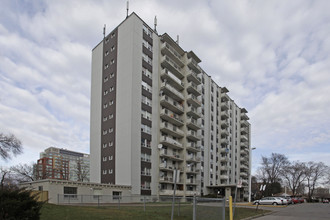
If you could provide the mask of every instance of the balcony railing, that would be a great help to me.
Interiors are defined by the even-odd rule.
[[[193,82],[189,82],[187,86],[187,91],[196,95],[197,96],[201,95],[201,91],[199,87]]]
[[[190,58],[188,60],[188,66],[196,72],[199,73],[201,72],[200,68],[199,68],[198,64],[194,59]]]
[[[167,69],[166,68],[161,71],[161,78],[162,80],[166,80],[178,90],[180,90],[180,91],[184,89],[184,83],[171,72]]]
[[[201,135],[197,132],[193,130],[188,130],[187,134],[187,138],[188,138],[194,141],[197,141],[201,139]]]
[[[161,118],[166,120],[170,122],[175,125],[180,126],[181,126],[185,123],[183,121],[178,115],[167,109],[162,109],[160,114]]]
[[[229,96],[225,93],[221,93],[220,98],[221,96],[221,100],[228,101],[230,100]]]
[[[249,117],[245,114],[247,113],[241,113],[241,119],[244,120],[249,120]]]
[[[183,149],[183,148],[182,144],[175,140],[169,137],[163,136],[161,136],[160,140],[160,144],[161,143],[172,148],[177,149]]]
[[[161,104],[165,107],[169,109],[175,113],[180,114],[182,114],[184,111],[184,109],[182,105],[181,105],[177,102],[166,95],[162,95],[160,99]]]
[[[249,125],[249,123],[245,120],[241,120],[240,123],[241,121],[241,126],[244,127],[248,127]]]
[[[188,142],[187,145],[187,150],[189,150],[195,152],[199,152],[201,149],[196,143],[192,142]]]
[[[229,105],[228,102],[221,102],[221,105],[220,103],[221,110],[228,110],[229,109]]]
[[[183,67],[184,65],[182,61],[181,55],[169,44],[166,42],[164,42],[161,46],[162,51],[166,54],[170,56],[180,67]]]
[[[161,84],[161,88],[165,94],[168,94],[172,97],[177,101],[181,101],[185,99],[184,98],[183,94],[169,84],[169,83],[164,82]]]
[[[201,106],[201,102],[199,101],[198,97],[197,97],[193,94],[189,94],[187,97],[187,99],[188,103],[195,106],[195,107],[199,107]]]
[[[170,123],[166,122],[162,122],[160,126],[161,131],[162,131],[171,135],[175,137],[176,137],[180,138],[184,136],[184,132],[180,129],[175,126],[174,126]]]
[[[180,79],[181,79],[185,76],[182,73],[182,69],[168,56],[166,55],[161,58],[161,63],[163,67],[169,69],[174,75]]]
[[[187,125],[188,127],[196,130],[200,129],[201,125],[201,123],[200,123],[195,119],[191,117],[190,116],[187,120]]]
[[[199,109],[193,106],[189,106],[187,109],[187,115],[191,116],[195,118],[199,118],[201,117],[201,113]]]
[[[187,75],[187,79],[190,81],[192,81],[198,85],[201,84],[201,78],[197,76],[199,75],[194,72],[195,71],[190,70]]]

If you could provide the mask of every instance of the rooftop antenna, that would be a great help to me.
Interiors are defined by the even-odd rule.
[[[176,42],[179,46],[179,35],[177,35],[177,40]]]
[[[157,16],[155,16],[154,21],[154,30],[157,34],[157,28],[156,30],[157,24]]]
[[[106,24],[104,24],[103,33],[104,38],[105,38],[106,26]]]
[[[129,7],[129,1],[127,1],[127,3],[126,7],[127,5],[126,10],[127,10],[126,19],[128,17]]]

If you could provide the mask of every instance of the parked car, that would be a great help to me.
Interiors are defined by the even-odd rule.
[[[282,197],[285,198],[288,202],[288,204],[293,204],[292,198],[290,197]]]
[[[254,204],[261,205],[282,205],[286,203],[287,202],[282,199],[283,198],[276,197],[265,197],[259,200],[254,201],[253,205]]]
[[[324,199],[323,202],[324,203],[329,203],[329,200],[328,199]]]
[[[298,199],[300,203],[304,203],[304,198],[300,197],[298,197]]]
[[[292,200],[293,204],[295,204],[300,203],[299,199],[295,197],[293,197]]]

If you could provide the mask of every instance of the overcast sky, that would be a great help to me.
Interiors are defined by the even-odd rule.
[[[262,156],[268,156],[273,152],[285,154],[290,160],[311,161],[322,161],[330,165],[330,10],[330,1],[277,0],[271,1],[226,1],[170,0],[164,1],[130,0],[130,12],[136,12],[149,26],[153,27],[153,19],[157,14],[158,24],[157,29],[160,34],[166,32],[175,39],[179,34],[181,47],[187,51],[193,50],[202,60],[201,66],[215,81],[219,86],[226,86],[229,90],[229,95],[239,106],[247,108],[252,127],[251,146],[258,148],[253,151],[253,168],[258,167]],[[8,166],[20,163],[36,162],[41,151],[50,146],[54,146],[82,152],[89,153],[89,130],[91,67],[91,51],[103,38],[103,27],[106,23],[108,33],[126,18],[126,0],[83,1],[1,0],[0,15],[0,132],[15,134],[23,143],[24,153],[9,161],[0,160],[0,166]]]

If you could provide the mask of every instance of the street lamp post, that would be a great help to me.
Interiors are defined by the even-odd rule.
[[[252,166],[251,168],[252,164],[252,150],[253,150],[257,149],[254,147],[252,148],[251,149],[249,153],[249,172],[250,170],[249,175],[249,196],[248,198],[250,204],[251,201],[251,176],[252,176],[251,172]]]

